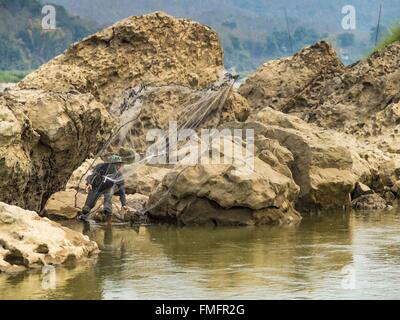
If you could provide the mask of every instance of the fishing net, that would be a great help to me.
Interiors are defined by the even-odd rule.
[[[94,158],[88,169],[81,176],[77,186],[81,184],[82,180],[93,167],[99,158],[103,159],[112,154],[119,154],[125,162],[130,164],[123,169],[123,175],[125,179],[133,174],[141,167],[158,161],[161,157],[166,160],[165,165],[177,165],[170,162],[168,156],[187,146],[187,142],[183,141],[174,143],[168,139],[160,139],[148,146],[143,145],[143,123],[147,121],[160,129],[170,121],[175,121],[177,133],[187,130],[197,130],[208,121],[220,117],[221,111],[227,100],[238,77],[227,73],[206,89],[197,90],[181,85],[147,85],[143,84],[126,91],[124,95],[111,106],[111,112],[119,123],[112,131],[110,137]],[[145,110],[150,107],[158,107],[155,105],[151,106],[148,102],[153,95],[157,96],[161,92],[175,92],[177,96],[181,97],[182,101],[175,101],[177,105],[172,105],[177,111],[169,117],[167,112],[162,124],[158,119],[151,119],[152,110]],[[167,189],[157,202],[151,206],[154,207],[168,195],[170,189]],[[77,191],[75,198],[75,207],[81,209],[77,205]],[[150,211],[152,208],[147,207],[145,211]],[[196,142],[201,139],[196,135]],[[242,140],[235,142],[242,144]],[[183,167],[181,173],[187,168]],[[202,157],[201,152],[197,157]],[[118,179],[113,182],[118,183]]]

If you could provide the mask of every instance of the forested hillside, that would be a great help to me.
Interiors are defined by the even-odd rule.
[[[311,0],[283,0],[279,1],[265,0],[206,0],[202,1],[184,0],[48,0],[56,4],[57,22],[57,30],[43,30],[41,26],[43,1],[35,0],[0,0],[0,70],[31,70],[61,53],[72,43],[102,28],[130,15],[137,15],[157,11],[164,11],[174,16],[190,18],[210,26],[218,32],[225,52],[225,66],[243,74],[253,71],[264,62],[268,60],[290,55],[306,46],[323,39],[328,41],[335,47],[344,63],[349,64],[365,56],[374,49],[376,38],[376,29],[380,2],[383,6],[380,29],[378,39],[382,40],[400,16],[400,0],[373,0],[369,1],[357,0],[331,0],[327,1]],[[343,17],[341,10],[343,6],[348,4],[355,5],[357,16],[357,26],[355,30],[345,31],[340,24]],[[0,79],[15,79],[15,75],[1,75]]]
[[[234,67],[241,72],[251,71],[267,60],[292,54],[307,45],[322,39],[328,40],[337,50],[344,63],[349,64],[365,56],[375,46],[376,28],[379,12],[379,5],[383,4],[379,39],[383,38],[387,31],[400,16],[400,0],[394,0],[279,0],[205,0],[201,1],[191,0],[51,0],[63,5],[74,14],[94,20],[99,23],[108,25],[116,21],[131,15],[138,15],[161,10],[179,17],[187,17],[208,25],[219,33],[225,52],[225,63],[227,67]],[[344,30],[341,24],[343,16],[342,8],[347,5],[353,5],[356,10],[356,29],[351,31]]]
[[[42,10],[43,4],[37,0],[0,0],[0,70],[27,70],[36,68],[40,65],[64,51],[68,45],[97,30],[95,24],[76,17],[71,16],[62,6],[56,6],[56,30],[42,30]]]

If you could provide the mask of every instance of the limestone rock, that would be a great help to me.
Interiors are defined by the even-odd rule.
[[[55,220],[66,220],[75,219],[80,212],[85,202],[87,195],[80,192],[78,192],[74,189],[67,189],[67,190],[54,193],[48,200],[44,208],[43,212],[48,218]],[[100,205],[100,200],[97,205],[94,209],[95,211]],[[76,198],[76,203],[77,207],[75,207],[75,196]]]
[[[0,182],[0,200],[39,211],[51,194],[63,187],[74,169],[81,164],[90,152],[95,152],[100,144],[108,138],[107,131],[111,129],[112,119],[102,104],[98,103],[90,94],[75,94],[71,93],[59,94],[50,93],[39,90],[11,90],[0,97],[0,171],[2,178]]]
[[[294,160],[288,159],[288,164],[294,180],[300,187],[300,193],[296,203],[296,208],[303,211],[351,207],[351,199],[350,194],[357,181],[367,180],[371,175],[370,169],[366,161],[360,158],[357,153],[346,147],[339,144],[332,134],[309,124],[294,116],[285,114],[267,107],[249,117],[248,121],[244,123],[230,123],[225,125],[228,127],[246,129],[253,129],[256,135],[277,141],[283,147],[290,151]]]
[[[340,130],[366,138],[378,135],[384,131],[393,133],[399,113],[399,104],[398,84],[400,80],[399,63],[400,42],[396,42],[389,46],[374,53],[368,58],[345,68],[339,61],[333,49],[325,41],[317,44],[306,48],[292,57],[281,59],[267,63],[246,81],[239,90],[249,101],[253,108],[259,106],[263,107],[268,106],[286,113],[292,113],[309,122],[313,122],[322,127]],[[274,97],[277,101],[271,102]]]
[[[355,199],[363,195],[373,194],[375,192],[372,190],[366,185],[360,182],[357,182],[355,188],[352,193],[352,199]]]
[[[367,211],[376,210],[383,210],[387,208],[388,208],[388,206],[385,200],[377,194],[373,193],[374,194],[368,194],[362,195],[352,201],[352,205],[353,209],[358,210],[363,210]]]
[[[161,12],[129,17],[97,33],[86,38],[70,47],[64,54],[57,57],[30,74],[17,85],[21,88],[32,88],[61,93],[76,91],[84,93],[91,93],[97,100],[106,105],[111,105],[116,97],[121,96],[123,92],[142,83],[157,85],[161,83],[185,85],[196,88],[207,86],[218,79],[219,74],[223,69],[223,52],[217,34],[208,27],[187,19],[178,19]]]
[[[261,135],[255,140],[255,145],[258,151],[256,155],[263,161],[269,164],[272,168],[290,178],[292,178],[292,174],[289,168],[292,164],[294,160],[293,154],[286,148],[280,145],[278,141],[273,139],[269,139]]]
[[[391,189],[393,192],[394,193],[398,196],[400,196],[400,180],[399,180],[395,182]]]
[[[383,188],[390,185],[389,179],[396,171],[400,170],[400,165],[392,166],[390,173],[385,167],[383,173],[380,168],[388,161],[399,162],[400,146],[399,124],[400,120],[400,97],[398,88],[400,83],[400,42],[396,42],[374,53],[369,57],[345,68],[339,61],[333,49],[326,43],[322,42],[304,49],[292,57],[281,59],[267,63],[257,71],[238,89],[248,100],[253,110],[253,114],[266,107],[294,115],[321,128],[334,130],[335,134],[340,132],[357,139],[359,145],[355,148],[355,152],[367,161],[371,167],[376,170],[375,184],[370,186],[377,192],[383,192]],[[346,140],[341,145],[345,146]]]
[[[266,107],[270,107],[280,111],[298,94],[308,88],[310,84],[318,76],[322,78],[329,76],[339,70],[345,69],[337,56],[333,48],[327,43],[323,41],[312,46],[306,48],[290,57],[270,61],[266,63],[261,67],[242,84],[239,89],[239,93],[247,98],[253,110]]]
[[[148,195],[155,190],[158,185],[159,185],[166,174],[172,170],[168,168],[146,165],[138,166],[134,164],[130,165],[125,165],[123,168],[123,173],[125,177],[125,183],[126,193],[131,194],[138,193],[144,195]]]
[[[82,234],[64,227],[45,218],[41,218],[34,212],[0,202],[0,271],[9,272],[42,266],[48,264],[56,265],[84,258],[96,253],[98,250],[97,244]]]
[[[224,225],[249,225],[273,223],[292,223],[300,220],[300,215],[293,209],[292,204],[298,193],[298,187],[292,179],[276,171],[268,164],[255,157],[253,171],[240,170],[235,164],[200,164],[176,169],[165,176],[162,183],[150,196],[149,202],[147,207],[153,220],[172,222],[187,225],[201,225],[205,224]]]
[[[396,122],[398,115],[398,103],[400,99],[398,91],[398,85],[400,81],[400,60],[399,56],[400,48],[400,43],[396,42],[391,45],[374,53],[367,59],[363,60],[328,77],[324,75],[316,77],[307,89],[298,93],[297,97],[286,108],[286,112],[295,112],[299,114],[305,119],[324,127],[337,129],[358,136],[362,139],[373,140],[375,136],[395,134]],[[345,117],[339,118],[341,114],[345,114]]]

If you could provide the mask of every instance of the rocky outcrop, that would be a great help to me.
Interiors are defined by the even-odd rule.
[[[381,134],[392,138],[394,144],[386,141],[388,146],[395,147],[398,143],[395,130],[397,125],[400,97],[398,91],[400,80],[400,60],[399,56],[400,48],[399,41],[372,54],[369,58],[345,68],[339,61],[333,49],[325,41],[304,49],[292,57],[269,62],[259,69],[238,89],[248,100],[253,108],[264,107],[268,106],[276,110],[297,115],[308,122],[312,122],[323,128],[329,128],[342,131],[368,140]]]
[[[252,225],[276,223],[283,224],[298,222],[301,218],[299,214],[293,209],[292,204],[297,196],[299,189],[291,178],[275,170],[269,164],[255,157],[253,170],[243,170],[242,166],[234,163],[230,164],[199,164],[176,169],[165,176],[160,186],[151,194],[147,207],[152,220],[177,223],[185,225]]]
[[[42,214],[53,220],[66,220],[75,219],[78,215],[84,205],[87,195],[76,190],[72,189],[67,189],[67,190],[54,193],[47,201],[43,210]],[[100,200],[93,210],[94,211],[98,210],[101,205]]]
[[[296,117],[279,112],[267,107],[256,113],[251,115],[248,121],[244,123],[232,123],[225,125],[232,128],[252,129],[257,136],[273,140],[290,153],[286,153],[286,162],[295,182],[300,186],[300,192],[296,202],[296,207],[302,212],[328,209],[351,208],[351,194],[357,181],[369,182],[371,178],[371,171],[367,162],[351,149],[340,144],[341,139],[347,139],[347,143],[351,143],[351,137],[335,137],[334,133],[329,132],[309,124]]]
[[[59,94],[51,93],[40,90],[10,90],[0,97],[0,171],[2,178],[0,182],[0,200],[12,204],[39,211],[52,193],[63,187],[74,169],[85,159],[90,152],[95,152],[98,148],[108,137],[107,131],[111,129],[112,120],[106,109],[89,94],[79,94],[71,93]]]
[[[387,203],[382,197],[375,193],[371,193],[373,194],[368,194],[362,195],[358,197],[352,201],[352,208],[356,210],[365,211],[382,210],[387,209],[391,207]]]
[[[161,12],[139,16],[133,16],[123,20],[75,44],[62,55],[57,57],[27,76],[17,87],[27,89],[41,89],[51,92],[63,93],[77,91],[81,93],[91,93],[99,102],[109,106],[127,90],[143,83],[152,85],[165,84],[176,84],[199,88],[206,86],[217,80],[223,68],[223,52],[217,34],[208,27],[187,19],[178,19]]]
[[[52,60],[27,76],[16,87],[0,95],[0,171],[2,178],[0,185],[0,200],[38,211],[42,208],[52,193],[63,189],[72,172],[86,159],[97,152],[109,137],[111,129],[117,123],[110,115],[113,104],[121,98],[126,91],[144,84],[153,86],[176,85],[196,91],[208,86],[218,79],[223,69],[223,53],[216,33],[208,27],[186,19],[176,19],[161,12],[138,17],[130,17],[73,45],[61,55]],[[153,113],[163,114],[163,107],[155,103]],[[168,90],[164,96],[160,94],[156,101],[168,101]],[[166,119],[177,111],[173,104],[169,114],[165,113]],[[141,118],[141,125],[146,127],[146,119]],[[155,127],[162,127],[156,120]],[[119,114],[113,114],[115,118],[119,120]]]
[[[300,162],[304,155],[295,144],[302,145],[301,141],[306,141],[316,158],[324,159],[327,155],[330,160],[312,166],[319,168],[317,173],[313,168],[305,177],[313,177],[305,184],[315,187],[315,183],[320,184],[326,176],[337,184],[341,185],[340,189],[347,194],[351,184],[357,181],[365,184],[375,192],[384,195],[398,179],[400,167],[400,143],[398,131],[400,72],[400,43],[395,43],[373,54],[367,59],[345,68],[339,61],[333,49],[325,41],[312,46],[308,47],[291,57],[269,62],[256,71],[239,89],[249,102],[252,109],[249,121],[257,121],[266,126],[279,126],[281,129],[268,129],[267,137],[276,139],[293,153],[295,159],[292,174],[303,191],[307,189],[301,181],[308,181],[299,178],[299,172],[307,172],[310,164]],[[337,197],[337,202],[349,206],[349,196]],[[296,136],[303,136],[299,141],[293,138],[293,130],[297,131]],[[323,188],[320,192],[328,194],[333,190]],[[298,203],[304,202],[301,191]],[[331,169],[348,170],[341,173]],[[336,202],[328,197],[327,203]],[[308,129],[305,122],[311,123]]]
[[[97,244],[82,234],[64,227],[45,218],[41,218],[34,212],[0,202],[0,272],[6,272],[21,271],[30,268],[41,267],[48,264],[55,265],[71,262],[90,256],[98,252]]]
[[[334,49],[327,42],[321,42],[309,47],[290,57],[270,61],[265,63],[240,86],[239,93],[245,97],[249,102],[253,110],[257,110],[266,107],[270,107],[276,110],[282,110],[300,93],[306,90],[313,85],[313,81],[318,77],[321,79],[329,78],[339,70],[345,69],[337,56]]]
[[[368,141],[372,141],[383,134],[388,138],[393,134],[392,139],[396,140],[396,129],[398,117],[398,105],[400,98],[398,89],[400,84],[400,60],[399,56],[400,48],[400,43],[398,42],[373,54],[368,58],[344,69],[339,68],[328,77],[324,76],[316,76],[307,90],[299,91],[296,96],[285,108],[284,112],[294,112],[309,122],[313,122],[322,127],[331,128],[355,135]],[[397,145],[386,141],[393,148]],[[385,147],[380,143],[379,148]]]
[[[166,174],[170,172],[172,168],[160,167],[148,165],[144,165],[138,166],[134,164],[129,165],[125,165],[123,169],[124,174],[125,178],[125,188],[127,193],[132,194],[138,193],[145,195],[150,195],[150,193],[154,191],[161,182]]]

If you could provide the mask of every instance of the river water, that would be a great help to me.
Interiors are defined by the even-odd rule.
[[[114,226],[111,230],[95,225],[84,231],[99,244],[101,251],[97,258],[88,259],[76,265],[53,268],[44,273],[40,271],[32,271],[12,276],[0,274],[0,299],[215,299],[368,299],[400,299],[400,211],[378,213],[358,214],[352,213],[305,217],[299,225],[290,227],[263,227],[213,228],[161,226],[140,227],[137,231],[131,228]],[[83,226],[75,222],[67,225],[82,232]]]

